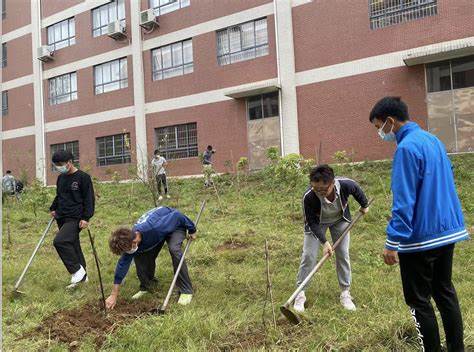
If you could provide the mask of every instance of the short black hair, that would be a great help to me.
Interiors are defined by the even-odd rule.
[[[159,150],[157,149],[154,150],[154,155],[159,154]]]
[[[331,182],[333,181],[335,177],[333,169],[328,165],[326,164],[322,164],[312,169],[309,176],[310,180],[310,182],[321,182],[321,181],[326,184]]]
[[[408,109],[407,105],[402,101],[400,97],[387,96],[378,101],[373,107],[370,113],[369,119],[372,124],[375,118],[385,122],[388,116],[392,117],[399,121],[405,121],[409,120],[409,116]]]
[[[207,148],[207,150],[212,150],[213,149],[211,145],[208,145]]]
[[[13,172],[11,170],[7,170],[6,173],[6,174],[10,174]]]
[[[56,164],[56,163],[72,161],[74,157],[73,158],[73,154],[70,151],[66,150],[59,150],[55,152],[52,157],[52,162]]]

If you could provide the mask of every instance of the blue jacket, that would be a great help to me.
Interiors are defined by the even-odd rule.
[[[387,235],[386,248],[403,253],[423,251],[465,240],[469,238],[465,226],[460,202],[456,192],[452,167],[444,146],[438,138],[420,128],[416,123],[410,122],[403,126],[396,132],[397,148],[393,161],[391,189],[393,196],[392,218],[387,227]]]
[[[159,207],[153,209],[142,215],[132,229],[133,232],[140,232],[142,239],[136,252],[132,254],[123,253],[116,266],[114,280],[114,284],[120,284],[127,273],[133,259],[136,255],[150,250],[164,241],[168,235],[172,234],[174,231],[179,230],[187,231],[191,234],[196,233],[196,228],[193,222],[187,217],[175,209],[167,207]]]

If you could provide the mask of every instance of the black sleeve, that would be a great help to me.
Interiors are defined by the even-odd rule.
[[[324,232],[321,231],[321,227],[319,223],[319,220],[317,216],[317,210],[315,206],[308,197],[305,197],[303,201],[305,219],[311,231],[318,239],[323,245],[327,240]]]
[[[367,208],[368,206],[368,200],[365,194],[360,186],[355,181],[351,181],[350,184],[350,192],[362,208]]]
[[[91,178],[89,175],[85,174],[83,178],[81,190],[83,199],[83,213],[82,220],[88,221],[94,215],[95,205],[95,198],[93,186]]]
[[[58,185],[59,179],[58,177],[56,184],[56,195],[50,207],[50,211],[55,211],[57,209],[58,203]]]

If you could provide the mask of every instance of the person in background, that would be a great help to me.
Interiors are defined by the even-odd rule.
[[[16,193],[16,189],[17,187],[15,178],[13,175],[11,170],[7,170],[5,175],[3,176],[2,181],[2,190],[5,195],[15,195]]]
[[[455,243],[469,238],[465,225],[460,201],[457,194],[452,167],[444,146],[437,137],[420,128],[416,123],[410,121],[407,105],[398,97],[385,97],[376,103],[370,113],[369,120],[377,130],[382,141],[397,143],[392,165],[391,189],[393,194],[392,217],[386,229],[387,237],[383,254],[386,265],[393,265],[399,262],[404,296],[414,320],[422,350],[428,352],[441,351],[440,337],[436,316],[430,300],[433,298],[441,315],[446,337],[447,348],[448,352],[459,352],[464,351],[462,315],[452,279],[453,256]]]
[[[206,149],[203,154],[203,162],[202,160],[205,178],[205,186],[208,187],[213,185],[213,182],[211,178],[213,169],[212,166],[212,157],[215,152],[215,151],[211,145],[208,145]]]
[[[59,230],[54,239],[53,243],[63,263],[71,276],[70,284],[66,288],[74,288],[79,284],[88,281],[86,269],[86,262],[81,247],[79,234],[81,230],[87,228],[94,213],[95,205],[95,199],[93,186],[91,178],[88,174],[76,168],[73,163],[73,156],[71,152],[65,150],[61,150],[54,153],[52,157],[52,161],[55,168],[60,174],[57,179],[56,188],[56,196],[50,208],[51,216],[55,218],[59,228]]]
[[[167,181],[166,175],[166,171],[165,166],[166,168],[167,163],[166,159],[160,155],[159,151],[158,149],[154,151],[154,157],[151,162],[152,166],[153,174],[155,178],[159,195],[160,202],[163,198],[162,193],[162,184],[164,189],[164,194],[169,200]]]

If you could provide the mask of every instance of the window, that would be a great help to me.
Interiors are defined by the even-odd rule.
[[[438,62],[426,65],[428,92],[435,92],[470,87],[474,87],[474,56],[460,58],[441,62]]]
[[[48,44],[53,51],[66,47],[70,46],[75,44],[75,18],[70,18],[55,24],[47,28],[48,36]]]
[[[377,29],[425,17],[432,16],[437,14],[437,0],[369,0],[370,29]]]
[[[161,154],[167,159],[178,159],[194,157],[198,157],[197,132],[197,123],[189,123],[185,124],[163,127],[155,129],[157,141],[157,149],[159,149]]]
[[[97,37],[108,33],[108,24],[113,22],[119,19],[124,26],[125,24],[125,5],[124,0],[115,0],[92,10],[93,37]]]
[[[249,97],[247,100],[247,104],[248,116],[249,120],[253,120],[258,119],[279,116],[279,92],[273,92],[257,96]]]
[[[2,43],[2,60],[1,67],[6,67],[7,65],[7,45],[6,43]]]
[[[97,160],[97,165],[100,166],[120,164],[129,163],[131,162],[130,145],[130,133],[121,134],[97,138],[96,140]]]
[[[6,18],[6,0],[2,0],[2,19]]]
[[[65,150],[70,151],[73,155],[73,163],[78,169],[79,167],[79,141],[70,141],[72,142],[68,142],[56,144],[52,144],[51,147],[51,156],[57,151],[61,150]],[[54,172],[54,167],[52,164],[52,166]]]
[[[159,80],[182,75],[193,72],[193,62],[192,39],[168,45],[152,50],[152,74],[153,80]]]
[[[262,56],[267,55],[269,51],[268,43],[267,22],[266,18],[248,22],[221,30],[217,32],[217,57],[219,65],[225,65],[237,62],[251,59]]]
[[[127,60],[127,58],[124,58],[112,61],[100,65],[94,66],[94,80],[95,94],[100,94],[128,87]]]
[[[73,72],[59,76],[49,79],[49,101],[50,105],[55,105],[75,100],[77,100],[77,76],[76,72]]]
[[[186,7],[190,5],[190,0],[150,0],[150,8],[153,8],[156,16],[163,15],[170,12]]]
[[[2,94],[2,116],[4,116],[8,114],[8,91],[3,91]]]

